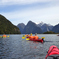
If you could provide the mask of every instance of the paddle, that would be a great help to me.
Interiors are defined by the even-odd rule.
[[[26,40],[30,40],[30,38],[26,38]]]
[[[22,37],[22,39],[25,39],[25,37]]]
[[[27,37],[24,35],[23,34],[22,39],[25,39]]]
[[[41,39],[45,39],[45,37],[41,37]]]
[[[10,35],[6,36],[9,37],[9,36]]]

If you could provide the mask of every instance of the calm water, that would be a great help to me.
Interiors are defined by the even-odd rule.
[[[25,40],[27,39],[22,39],[22,35],[10,35],[9,39],[8,37],[6,38],[0,38],[0,59],[45,59],[45,57],[49,48],[51,45],[56,45],[59,49],[59,36],[58,36],[55,34],[41,34],[37,35],[41,38],[41,37],[45,37],[45,42],[43,44],[39,42],[27,41]],[[1,35],[0,34],[0,36],[1,36]]]

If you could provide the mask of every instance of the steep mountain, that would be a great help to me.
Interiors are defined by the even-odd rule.
[[[16,26],[19,28],[21,33],[23,33],[23,30],[25,26],[25,24],[21,23]]]
[[[42,33],[42,32],[41,28],[37,26],[34,22],[30,21],[29,21],[25,27],[23,31],[24,34],[28,34],[33,33],[33,34],[38,33]]]
[[[52,30],[53,32],[58,33],[59,33],[59,24],[58,24],[54,26]]]
[[[36,24],[40,27],[46,23],[41,22],[40,23]]]
[[[37,26],[41,28],[43,32],[43,33],[49,31],[51,31],[53,27],[52,25],[41,22],[42,23],[37,24]]]
[[[0,34],[20,34],[20,32],[19,28],[18,28],[12,24],[9,20],[7,20],[4,16],[0,15]]]

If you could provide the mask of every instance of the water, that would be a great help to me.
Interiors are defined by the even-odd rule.
[[[40,37],[38,38],[45,37],[45,42],[43,43],[30,41],[26,41],[26,39],[22,39],[22,35],[10,35],[9,39],[8,37],[6,38],[0,38],[0,59],[45,59],[45,57],[49,48],[51,45],[56,45],[59,49],[59,36],[56,35],[58,34],[39,34],[38,36]],[[1,36],[1,35],[0,34],[0,36]]]

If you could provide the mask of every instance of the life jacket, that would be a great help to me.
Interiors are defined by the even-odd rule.
[[[26,34],[25,37],[27,36]]]
[[[1,36],[4,37],[6,37],[6,35]]]
[[[39,37],[38,36],[34,36],[34,39],[39,39]]]
[[[35,38],[33,36],[29,36],[30,40],[31,39]]]

